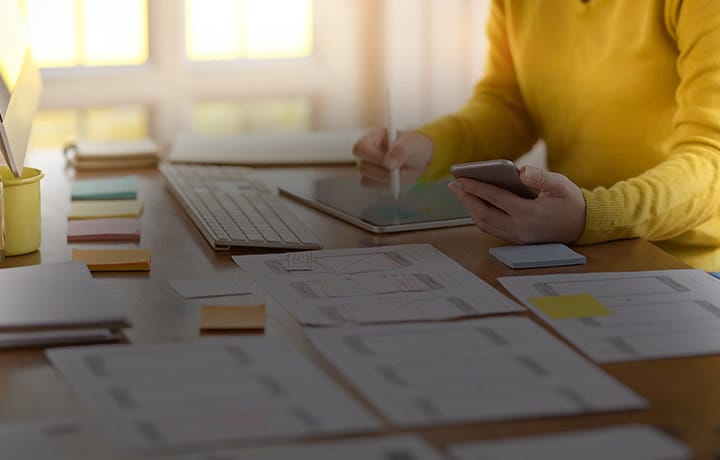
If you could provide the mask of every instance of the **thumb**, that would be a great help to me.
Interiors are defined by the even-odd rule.
[[[565,193],[567,189],[566,185],[565,176],[532,166],[524,166],[521,168],[520,175],[521,181],[527,186],[533,189],[546,192],[550,194],[559,195]]]

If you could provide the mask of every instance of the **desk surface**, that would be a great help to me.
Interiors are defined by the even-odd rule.
[[[684,440],[699,458],[712,458],[720,443],[720,355],[604,365],[600,366],[651,402],[648,410],[422,429],[414,431],[439,446],[459,441],[514,436],[635,422],[654,424]],[[151,343],[194,339],[198,334],[199,311],[178,309],[168,292],[167,279],[202,277],[208,273],[237,270],[228,253],[213,251],[168,191],[160,174],[154,170],[135,171],[140,176],[139,197],[145,201],[141,247],[152,249],[152,271],[148,273],[113,273],[95,274],[95,278],[125,307],[134,327],[125,334],[132,343]],[[385,235],[374,235],[288,200],[288,205],[316,234],[327,248],[362,247],[409,243],[429,243],[502,291],[495,278],[517,274],[488,256],[488,248],[501,243],[471,226]],[[69,388],[47,361],[41,349],[0,351],[0,422],[30,419],[45,416],[85,417]],[[70,260],[71,248],[66,241],[66,217],[70,204],[70,184],[76,173],[71,170],[64,170],[61,155],[53,151],[30,155],[26,164],[45,170],[46,176],[42,183],[43,230],[41,250],[29,255],[7,258],[0,266],[5,267]],[[629,240],[574,248],[588,257],[588,265],[547,269],[522,270],[522,275],[564,272],[614,271],[684,268],[684,264],[644,240]],[[337,372],[307,344],[297,323],[282,309],[270,303],[265,335],[286,336],[337,380],[346,384]],[[281,168],[258,170],[259,177],[272,187],[292,181],[352,173],[351,169],[339,167]],[[77,176],[85,178],[119,174],[114,172]],[[74,247],[105,247],[109,245],[73,244]],[[232,254],[248,254],[261,252],[249,249]],[[121,243],[112,247],[135,247],[135,244]],[[388,432],[409,431],[390,428]]]

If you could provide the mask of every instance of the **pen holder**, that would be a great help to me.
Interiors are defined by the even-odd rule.
[[[14,177],[7,166],[1,166],[0,175],[4,188],[3,202],[5,229],[5,256],[11,256],[25,254],[35,251],[39,248],[41,239],[40,181],[45,175],[39,169],[25,167],[20,178]]]

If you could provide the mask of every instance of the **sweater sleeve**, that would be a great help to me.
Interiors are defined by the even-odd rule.
[[[434,148],[431,161],[424,175],[424,179],[433,179],[447,175],[451,164],[463,162],[500,158],[514,159],[529,150],[537,139],[535,128],[527,112],[516,78],[506,26],[505,9],[502,0],[493,0],[487,27],[489,50],[484,76],[476,85],[472,96],[462,109],[455,113],[438,119],[418,129],[432,140]]]
[[[586,244],[625,238],[640,237],[650,240],[663,240],[675,237],[720,214],[720,16],[717,0],[668,0],[666,11],[667,28],[676,40],[679,52],[677,66],[680,82],[676,93],[677,109],[673,119],[673,134],[670,153],[666,160],[642,174],[607,188],[603,187],[583,191],[586,202],[586,228],[578,243]]]

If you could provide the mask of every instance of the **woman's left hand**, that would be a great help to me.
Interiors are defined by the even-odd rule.
[[[577,241],[584,231],[586,206],[582,190],[564,175],[525,165],[520,172],[520,178],[525,185],[538,191],[538,196],[534,199],[525,199],[496,186],[466,178],[459,178],[452,182],[449,186],[467,210],[478,228],[489,234],[507,241],[519,244],[554,242],[571,244]]]

